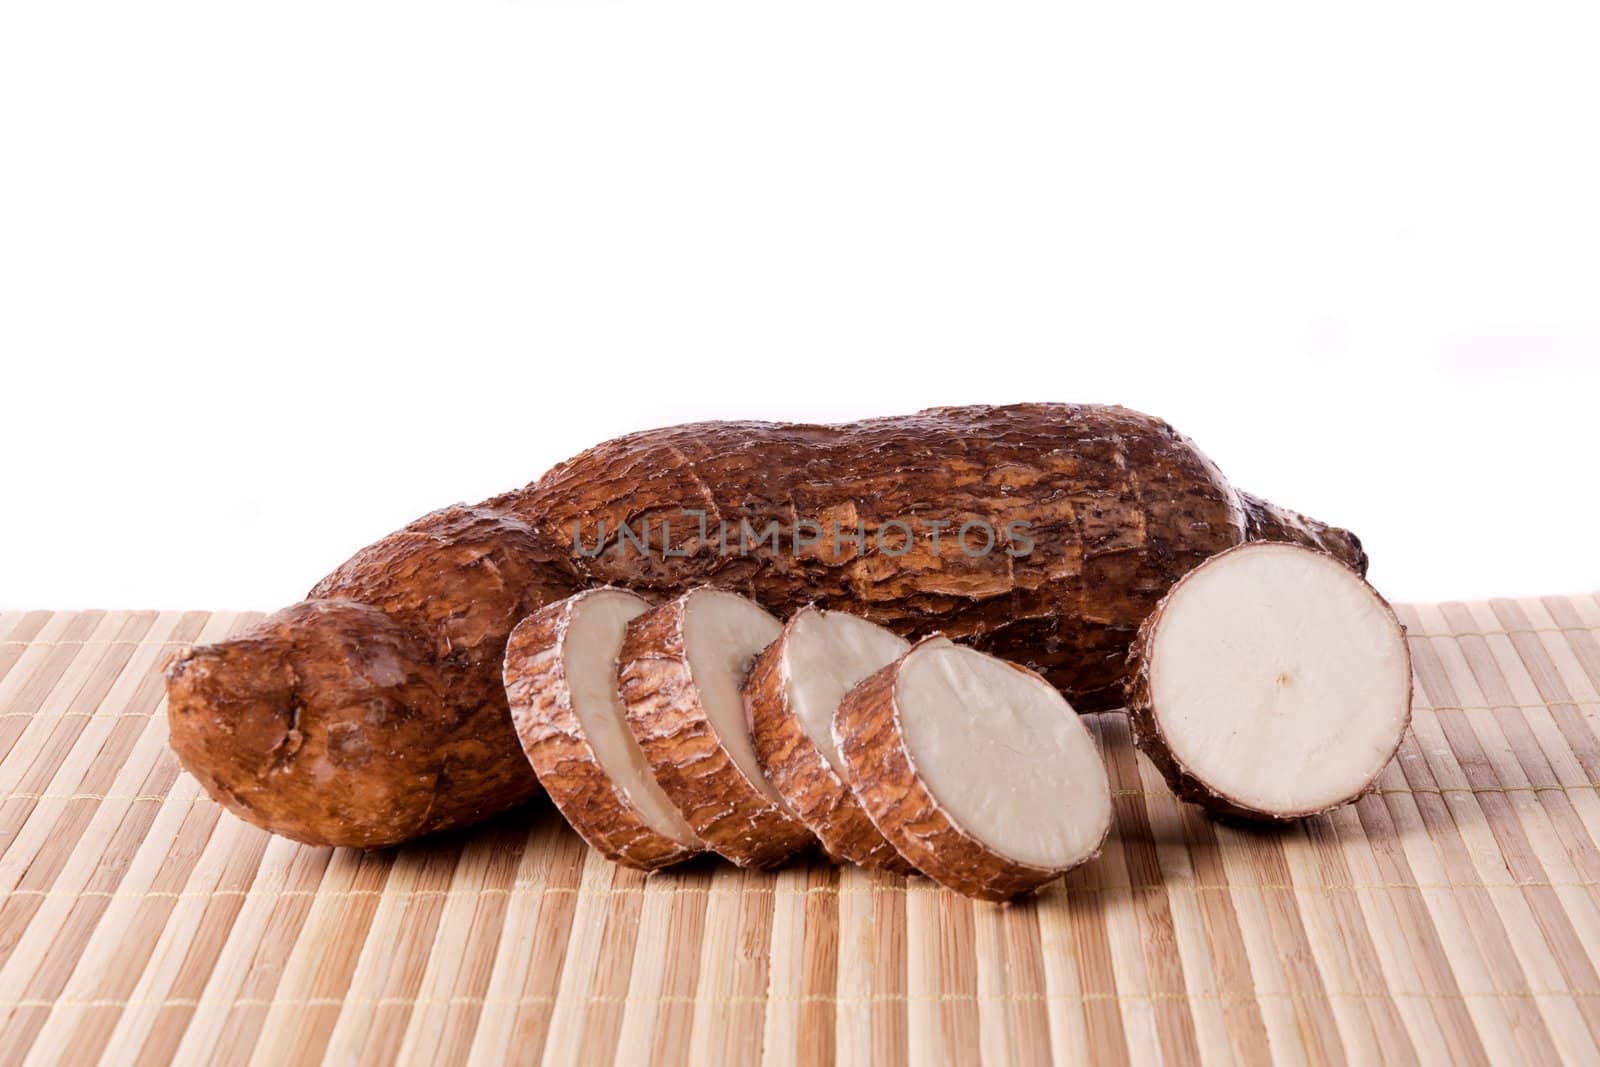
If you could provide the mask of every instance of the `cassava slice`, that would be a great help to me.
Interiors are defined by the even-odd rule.
[[[660,784],[699,837],[714,850],[739,866],[762,867],[778,864],[813,842],[811,834],[784,806],[779,793],[762,773],[744,714],[741,691],[754,659],[781,633],[782,624],[755,603],[733,593],[702,587],[652,609],[629,622],[620,656],[619,686],[630,726]]]
[[[514,726],[539,780],[570,824],[596,849],[616,862],[643,869],[656,869],[686,859],[705,848],[656,781],[628,723],[617,689],[617,662],[627,622],[651,609],[648,600],[612,587],[585,591],[541,609],[521,622],[510,635],[504,667],[504,678]]]
[[[766,773],[793,812],[815,834],[832,858],[907,874],[912,868],[873,825],[845,782],[832,733],[833,717],[843,696],[866,677],[903,655],[910,647],[909,642],[883,627],[851,615],[808,607],[792,616],[781,635],[756,661],[745,688],[745,704],[756,752]]]
[[[1263,543],[1240,546],[1211,558],[1178,582],[1142,627],[1130,655],[1129,707],[1136,740],[1180,796],[1220,814],[1257,819],[1290,819],[1316,814],[1355,799],[1369,789],[1394,755],[1411,718],[1411,665],[1404,629],[1385,600],[1352,569],[1328,554],[1289,544]]]
[[[879,831],[924,874],[962,894],[988,900],[1006,900],[1036,888],[1097,854],[1110,825],[1110,786],[1096,745],[1083,722],[1057,690],[1034,672],[940,638],[929,638],[849,692],[838,708],[833,732],[852,788]]]

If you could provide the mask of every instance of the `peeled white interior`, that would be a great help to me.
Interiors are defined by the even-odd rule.
[[[564,647],[564,667],[571,696],[572,708],[602,769],[634,806],[640,818],[654,831],[688,846],[699,843],[696,835],[658,784],[628,723],[617,685],[617,662],[627,622],[650,608],[647,602],[633,594],[615,589],[588,594],[574,606]]]
[[[1149,654],[1152,703],[1167,744],[1189,772],[1235,803],[1273,813],[1294,814],[1316,811],[1345,801],[1368,784],[1393,754],[1407,720],[1411,679],[1403,634],[1387,608],[1365,583],[1331,557],[1290,546],[1259,545],[1221,557],[1196,570],[1173,592],[1154,633]]]
[[[742,688],[755,657],[780,635],[782,627],[779,621],[752,601],[738,595],[715,590],[701,590],[690,594],[685,608],[684,641],[691,677],[699,692],[703,708],[720,741],[744,775],[775,802],[782,803],[778,793],[763,774],[750,735],[742,699]]]
[[[837,774],[844,771],[832,734],[833,716],[846,693],[867,677],[900,657],[910,648],[909,642],[883,627],[849,614],[808,609],[795,616],[786,642],[782,670],[792,708],[805,731]]]
[[[1064,698],[1045,681],[992,657],[946,641],[918,646],[899,671],[895,694],[905,746],[923,783],[958,827],[993,851],[1014,861],[1046,869],[1064,869],[1082,860],[1098,847],[1109,824],[1112,803],[1104,764],[1089,731]]]

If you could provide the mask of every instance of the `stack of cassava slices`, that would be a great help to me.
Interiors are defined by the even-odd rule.
[[[897,873],[916,871],[972,897],[1001,901],[1034,889],[1096,855],[1111,825],[1108,778],[1092,735],[1059,691],[1033,671],[935,635],[915,644],[851,614],[804,607],[784,624],[744,596],[703,586],[657,606],[626,590],[606,586],[578,593],[530,615],[510,635],[503,672],[514,724],[531,764],[553,801],[577,831],[608,858],[654,870],[710,850],[741,866],[771,867],[818,843],[832,859]],[[1181,796],[1225,815],[1270,819],[1297,818],[1350,801],[1367,790],[1392,756],[1410,717],[1410,664],[1402,630],[1388,606],[1356,573],[1329,555],[1288,544],[1260,543],[1222,553],[1180,580],[1146,623],[1133,647],[1129,703],[1137,741]]]

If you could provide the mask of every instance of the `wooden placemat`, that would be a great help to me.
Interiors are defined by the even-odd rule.
[[[1221,825],[1178,803],[1134,749],[1120,715],[1091,718],[1112,770],[1117,822],[1103,857],[1028,901],[1007,907],[976,904],[926,883],[812,863],[757,875],[711,861],[648,878],[599,860],[544,802],[476,830],[381,854],[313,848],[274,838],[218,810],[168,752],[159,666],[175,647],[222,638],[257,616],[214,613],[0,613],[0,1063],[548,1062],[909,1063],[1600,1062],[1600,598],[1588,596],[1403,607],[1415,655],[1417,711],[1412,732],[1373,796],[1333,814],[1274,832]]]

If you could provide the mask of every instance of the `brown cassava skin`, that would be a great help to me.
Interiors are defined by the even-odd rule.
[[[566,641],[573,615],[584,599],[602,590],[588,590],[543,608],[520,623],[512,632],[505,655],[504,680],[513,722],[528,759],[549,796],[573,828],[594,848],[617,863],[647,871],[684,861],[703,850],[698,846],[680,842],[652,828],[603,768],[572,705],[571,690],[566,671]]]
[[[784,633],[757,658],[746,684],[744,695],[747,716],[752,726],[752,741],[766,775],[783,796],[792,812],[811,830],[834,862],[851,862],[863,867],[903,874],[911,873],[911,866],[873,824],[849,788],[807,734],[791,704],[789,687],[782,659],[800,612],[785,624]]]
[[[1393,759],[1394,751],[1382,763],[1368,782],[1343,800],[1315,809],[1296,812],[1274,812],[1252,807],[1223,794],[1192,773],[1175,754],[1162,731],[1152,695],[1150,650],[1165,607],[1182,584],[1180,579],[1141,626],[1129,651],[1129,674],[1126,686],[1126,704],[1135,745],[1144,752],[1180,799],[1195,804],[1220,817],[1263,822],[1285,822],[1319,815],[1360,799],[1375,787],[1384,767]],[[1404,639],[1405,629],[1385,599],[1356,572],[1358,576],[1387,611],[1405,649],[1408,671],[1410,667],[1410,645]],[[1396,753],[1406,731],[1402,729],[1394,747]],[[1219,554],[1218,559],[1235,550],[1231,549]],[[1408,695],[1407,722],[1411,715]]]
[[[835,721],[835,733],[848,777],[861,806],[878,829],[914,867],[937,882],[964,895],[988,901],[1004,901],[1035,890],[1064,872],[1020,863],[995,853],[956,824],[917,774],[905,746],[895,694],[899,673],[916,648],[854,687],[842,701]],[[1099,846],[1083,862],[1094,858]]]
[[[436,512],[361,552],[312,590],[312,598],[279,612],[237,638],[183,653],[167,670],[170,745],[212,797],[257,826],[309,844],[380,847],[486,819],[534,796],[538,784],[513,731],[500,672],[506,638],[519,619],[571,591],[572,581],[529,527],[499,512],[459,506]]]
[[[747,778],[722,743],[701,702],[700,693],[692,677],[684,637],[686,606],[694,590],[630,621],[619,658],[619,690],[628,713],[629,723],[660,785],[698,836],[714,851],[741,867],[762,868],[778,865],[815,842],[807,828]]]
[[[747,595],[782,618],[808,603],[855,613],[912,639],[937,631],[1042,673],[1082,712],[1120,706],[1128,646],[1139,625],[1174,581],[1208,557],[1249,539],[1286,539],[1323,547],[1364,570],[1365,558],[1355,537],[1235,492],[1201,452],[1164,422],[1122,408],[1041,404],[935,409],[915,415],[831,427],[717,422],[649,431],[604,443],[553,469],[538,484],[498,502],[571,552],[572,561],[591,581],[670,593],[704,582]],[[890,521],[946,521],[937,553],[923,525],[903,555],[858,550],[844,535],[834,545],[832,522],[847,533],[864,521],[869,532]],[[776,522],[782,551],[722,552],[717,530],[725,520],[735,550],[742,521],[758,536]],[[968,556],[955,541],[959,526],[967,521],[985,521],[996,531],[997,546],[986,555]],[[1029,523],[1032,552],[1012,557],[1004,534],[1009,522]],[[791,552],[797,520],[814,520],[826,531],[820,543]],[[651,534],[649,556],[618,539],[623,522]],[[691,508],[707,512],[705,540],[684,511]],[[974,553],[984,545],[982,528],[971,530],[968,545]],[[659,551],[663,522],[670,533],[671,557]],[[603,523],[605,551],[591,558]],[[890,551],[899,551],[900,530],[891,530]]]
[[[483,503],[435,512],[365,549],[314,589],[311,598],[365,604],[390,620],[321,617],[318,627],[350,627],[321,641],[296,636],[308,603],[286,610],[242,638],[189,651],[168,672],[173,748],[211,794],[257,825],[314,844],[385,845],[484,818],[533,795],[536,781],[516,742],[501,685],[500,662],[506,638],[521,617],[583,588],[604,583],[667,596],[704,583],[744,594],[782,617],[809,602],[862,615],[911,638],[939,631],[1039,670],[1083,712],[1118,704],[1134,632],[1172,583],[1209,556],[1250,539],[1286,539],[1326,549],[1364,571],[1365,558],[1355,537],[1235,492],[1194,445],[1157,419],[1117,407],[1032,404],[940,409],[831,427],[726,421],[629,434],[580,454],[529,486]],[[362,634],[393,625],[401,677],[429,678],[439,699],[376,707],[359,657]],[[723,554],[717,543],[718,520],[730,521],[736,549],[741,519],[759,536],[776,521],[781,545]],[[888,520],[950,522],[936,553],[924,525],[901,556],[901,532],[891,528],[885,551],[871,541],[874,529]],[[968,557],[952,539],[960,523],[989,522],[999,541],[987,555]],[[649,532],[651,552],[614,548],[622,521]],[[1009,522],[1027,522],[1032,552],[1012,557],[1005,533]],[[357,757],[296,742],[307,734],[342,737]],[[821,542],[791,551],[799,520],[821,524]],[[858,521],[869,530],[865,547],[827,536],[836,520],[848,535]],[[707,511],[708,539],[689,527],[689,507]],[[659,550],[663,522],[671,523],[671,557]],[[611,547],[592,557],[601,520]],[[983,532],[974,528],[967,545],[982,548]],[[395,756],[400,741],[419,750]]]

